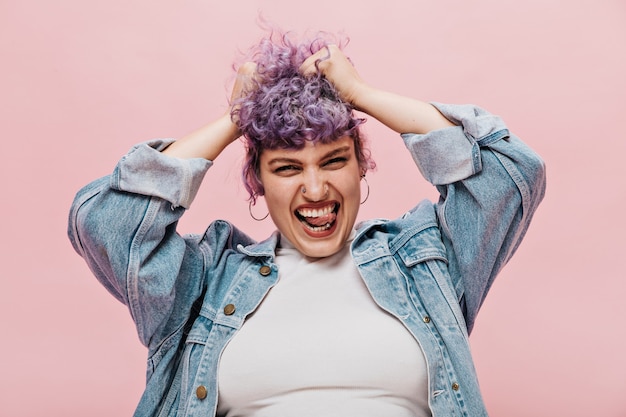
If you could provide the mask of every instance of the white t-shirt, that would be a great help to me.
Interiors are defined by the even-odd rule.
[[[379,307],[372,298],[359,274],[350,254],[348,241],[340,252],[327,258],[307,258],[282,236],[281,247],[277,249],[276,261],[279,266],[279,281],[227,346],[221,358],[218,375],[219,389],[218,415],[256,417],[358,416],[363,417],[429,417],[427,366],[420,346],[401,322]]]

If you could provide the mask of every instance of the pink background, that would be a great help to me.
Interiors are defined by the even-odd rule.
[[[127,311],[100,286],[70,246],[65,234],[67,212],[75,191],[89,181],[110,172],[119,157],[134,143],[158,136],[179,136],[223,112],[237,49],[245,49],[263,33],[255,24],[259,11],[285,29],[344,31],[353,39],[347,51],[364,78],[376,86],[427,100],[459,103],[474,102],[504,117],[511,128],[544,157],[548,166],[548,193],[520,250],[497,281],[477,323],[472,342],[483,392],[493,417],[543,416],[626,416],[626,320],[624,250],[626,188],[623,161],[626,148],[624,129],[626,6],[622,0],[436,1],[415,0],[298,2],[293,0],[223,1],[210,0],[0,1],[0,122],[4,154],[0,166],[3,230],[0,246],[0,416],[130,416],[143,389],[145,350],[139,343]],[[402,178],[417,174],[399,138],[371,119],[365,128],[380,169],[369,177],[371,195],[360,217],[396,217],[421,198],[435,195],[421,179],[416,186]],[[211,218],[225,217],[260,239],[272,230],[270,222],[257,223],[250,220],[239,177],[240,145],[222,154],[180,229],[201,232]]]

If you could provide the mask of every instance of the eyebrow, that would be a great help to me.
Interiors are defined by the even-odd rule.
[[[331,158],[337,155],[342,153],[349,152],[351,146],[344,146],[333,150],[324,155],[320,160],[323,160]],[[268,165],[279,163],[294,163],[298,164],[302,162],[298,159],[291,158],[285,157],[277,157],[267,162]]]

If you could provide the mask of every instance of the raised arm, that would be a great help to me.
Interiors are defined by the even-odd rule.
[[[318,69],[337,89],[342,97],[356,108],[375,118],[402,135],[406,145],[424,178],[437,187],[441,197],[435,205],[443,242],[447,249],[449,270],[469,331],[494,279],[518,247],[545,192],[545,166],[540,157],[508,130],[500,118],[476,106],[460,105],[430,104],[373,88],[362,80],[350,62],[336,46],[329,46],[311,57],[301,66],[303,74],[314,74]]]
[[[180,236],[176,231],[177,222],[194,199],[206,172],[221,152],[240,135],[230,111],[178,140],[154,140],[136,145],[119,161],[112,174],[93,182],[79,191],[71,208],[68,233],[76,251],[83,257],[95,275],[114,296],[129,307],[142,342],[154,350],[174,332],[182,328],[192,304],[203,291],[202,272],[212,256],[211,251],[200,251],[196,237]],[[237,98],[245,85],[249,66],[243,66],[235,84],[232,97]]]
[[[231,119],[230,112],[225,114],[196,130],[180,138],[168,146],[162,153],[174,157],[187,159],[194,158],[203,158],[209,160],[214,161],[218,156],[226,147],[240,136],[236,126]]]

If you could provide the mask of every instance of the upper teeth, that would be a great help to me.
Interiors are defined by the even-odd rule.
[[[314,209],[309,209],[305,208],[301,209],[298,209],[298,214],[304,217],[318,217],[330,214],[334,209],[334,204],[322,208]]]

